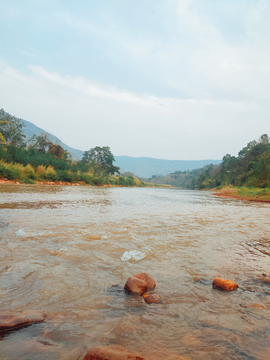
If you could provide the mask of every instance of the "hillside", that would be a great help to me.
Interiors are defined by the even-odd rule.
[[[120,167],[122,173],[126,172],[130,172],[140,177],[149,178],[153,175],[159,175],[163,176],[167,174],[172,173],[176,171],[190,171],[204,166],[210,164],[219,164],[221,160],[173,160],[160,159],[145,157],[116,156],[115,156],[115,166]],[[73,160],[80,160],[83,154],[83,150],[75,149],[62,142],[59,138],[45,131],[29,121],[23,120],[26,126],[23,130],[26,136],[30,137],[35,134],[46,133],[51,141],[60,145],[72,155]],[[93,147],[97,144],[93,144],[92,143]]]
[[[83,151],[76,149],[73,148],[62,142],[60,139],[53,135],[40,128],[34,124],[28,121],[22,119],[23,123],[24,121],[25,127],[23,128],[24,134],[28,137],[30,137],[34,135],[34,134],[38,135],[42,133],[46,133],[51,141],[57,144],[58,144],[71,154],[73,160],[80,160],[83,154]]]

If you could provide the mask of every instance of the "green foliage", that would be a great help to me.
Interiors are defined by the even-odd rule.
[[[269,138],[267,134],[263,134],[258,141],[252,141],[247,144],[247,146],[240,150],[237,157],[226,154],[223,158],[221,164],[215,165],[211,164],[195,170],[182,172],[180,171],[164,176],[153,175],[150,180],[142,179],[145,181],[149,181],[156,184],[170,184],[171,186],[184,188],[199,189],[209,189],[217,187],[232,185],[239,187],[244,186],[262,188],[270,187],[270,149]]]
[[[0,177],[3,177],[8,179],[9,180],[20,180],[22,175],[20,169],[12,164],[7,164],[3,162],[0,162]]]
[[[228,154],[224,156],[221,165],[218,165],[216,171],[213,171],[213,166],[208,166],[196,180],[195,187],[201,189],[205,188],[207,189],[222,185],[231,185],[239,187],[244,186],[251,187],[264,188],[270,186],[270,148],[269,139],[267,134],[263,134],[260,138],[258,142],[254,140],[248,143],[247,146],[240,150],[237,158]]]
[[[149,179],[141,179],[145,182],[150,182],[154,184],[165,184],[170,185],[173,187],[178,187],[182,188],[193,189],[195,188],[196,180],[203,171],[203,168],[199,169],[195,169],[191,171],[176,171],[173,173],[163,176],[158,175],[154,175]]]
[[[5,112],[4,109],[0,109],[0,131],[2,143],[3,142],[8,144],[12,144],[18,146],[26,146],[25,136],[23,132],[23,127],[25,126],[22,120]]]
[[[0,111],[0,177],[18,181],[25,183],[34,183],[37,181],[60,181],[72,183],[77,182],[92,185],[101,185],[110,184],[116,186],[143,186],[142,182],[131,174],[124,176],[114,176],[115,173],[119,173],[120,168],[113,165],[114,157],[109,147],[96,147],[85,152],[82,161],[72,162],[70,158],[70,154],[60,146],[50,141],[46,133],[32,136],[26,143],[23,131],[24,124],[22,120],[5,112],[2,108]]]
[[[24,183],[33,183],[37,181],[59,181],[73,183],[79,182],[96,186],[108,184],[116,186],[141,186],[143,185],[140,180],[132,176],[117,176],[111,175],[101,170],[100,166],[93,164],[73,163],[65,158],[59,158],[51,154],[48,150],[44,152],[37,149],[32,146],[27,149],[23,147],[18,147],[14,145],[0,145],[0,177],[6,178],[9,180],[15,180]],[[86,171],[78,170],[82,169]]]
[[[109,174],[119,173],[120,168],[113,165],[113,162],[115,162],[115,158],[111,152],[109,147],[100,147],[98,146],[96,147],[84,152],[82,160],[82,162],[85,166],[86,164],[91,165],[95,164],[96,166],[96,171],[100,176],[102,172]]]

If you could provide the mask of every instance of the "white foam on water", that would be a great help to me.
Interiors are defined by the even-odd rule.
[[[59,252],[62,251],[68,251],[67,247],[63,248],[62,247],[59,251]]]
[[[15,235],[16,233],[16,236],[20,236],[23,237],[27,236],[27,235],[23,229],[19,229],[21,230],[16,231]]]
[[[125,251],[121,258],[122,261],[135,260],[137,261],[141,260],[146,257],[146,253],[145,255],[143,252],[136,250],[133,250],[129,251]]]

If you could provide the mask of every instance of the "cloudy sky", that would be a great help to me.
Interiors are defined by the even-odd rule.
[[[251,140],[259,138],[261,134],[270,132],[270,0],[228,0],[224,1],[202,0],[31,0],[0,0],[1,9],[0,16],[0,107],[12,114],[27,120],[52,133],[70,146],[84,150],[97,146],[109,146],[114,155],[142,156],[169,159],[187,160],[194,159],[220,159],[227,153],[234,155]]]

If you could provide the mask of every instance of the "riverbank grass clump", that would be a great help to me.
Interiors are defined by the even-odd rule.
[[[250,188],[240,187],[242,188],[238,188],[238,193],[240,196],[254,198],[262,199],[266,200],[270,200],[270,188]]]

